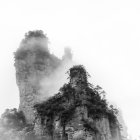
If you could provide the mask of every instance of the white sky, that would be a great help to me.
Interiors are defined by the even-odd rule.
[[[0,74],[0,83],[1,87],[0,98],[0,113],[2,113],[5,108],[9,108],[18,107],[19,102],[18,89],[16,85],[13,53],[17,48],[25,33],[30,30],[41,29],[48,35],[50,42],[50,48],[57,56],[61,57],[65,46],[69,46],[72,48],[74,56],[74,60],[85,65],[92,77],[93,81],[103,87],[107,93],[107,97],[117,104],[122,110],[126,124],[127,124],[129,132],[132,136],[136,136],[140,135],[140,109],[139,111],[140,103],[139,99],[140,97],[140,44],[140,0],[21,0],[0,0],[0,44],[1,50],[0,59],[1,63]]]

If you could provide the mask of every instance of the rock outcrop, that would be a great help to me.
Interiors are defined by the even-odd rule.
[[[39,102],[40,90],[40,81],[45,77],[46,77],[52,73],[57,69],[60,64],[60,60],[56,57],[50,53],[47,47],[48,41],[47,37],[40,31],[36,31],[34,32],[30,32],[26,35],[24,41],[23,39],[19,48],[15,53],[15,60],[16,76],[17,84],[19,89],[20,97],[20,101],[19,110],[23,112],[25,116],[28,123],[33,123],[34,119],[34,114],[33,105],[38,102]]]
[[[32,132],[34,132],[35,137],[39,139],[56,140],[121,140],[121,137],[119,125],[116,115],[117,110],[112,107],[110,109],[107,104],[106,99],[99,94],[88,82],[88,74],[82,65],[72,67],[69,71],[69,82],[63,86],[57,94],[42,102],[40,99],[41,92],[40,91],[41,88],[40,83],[43,78],[53,74],[64,62],[66,63],[67,59],[71,59],[70,52],[66,51],[68,57],[64,56],[62,60],[59,59],[50,53],[47,45],[48,43],[48,38],[44,35],[42,31],[31,31],[25,35],[25,39],[23,39],[19,48],[15,53],[15,57],[16,79],[20,94],[20,100],[19,111],[23,112],[27,124],[32,124],[33,128]]]
[[[75,66],[69,70],[69,75],[70,83],[66,84],[61,88],[59,93],[42,103],[35,105],[36,112],[35,127],[35,131],[37,135],[43,135],[50,138],[50,140],[121,140],[121,135],[119,125],[116,114],[116,109],[108,107],[105,99],[101,98],[101,96],[91,87],[87,80],[88,75],[83,66]]]

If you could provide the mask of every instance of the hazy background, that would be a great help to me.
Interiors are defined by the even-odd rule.
[[[95,84],[99,84],[107,93],[107,98],[116,103],[122,110],[125,121],[128,127],[128,132],[134,137],[140,136],[140,113],[139,109],[140,105],[140,62],[140,0],[116,0],[118,1],[110,0],[11,0],[0,0],[0,46],[1,50],[0,55],[0,86],[1,90],[0,95],[0,114],[7,108],[18,107],[19,102],[18,89],[16,85],[13,52],[17,49],[21,40],[24,36],[25,32],[38,29],[43,30],[49,38],[50,42],[49,47],[52,52],[60,58],[63,54],[63,48],[69,46],[72,48],[75,61],[84,65],[92,77],[91,81]]]

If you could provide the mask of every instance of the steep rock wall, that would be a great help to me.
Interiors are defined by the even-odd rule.
[[[20,47],[15,54],[15,58],[16,78],[20,94],[20,101],[19,110],[23,112],[25,116],[27,123],[31,124],[35,122],[34,130],[37,136],[44,136],[48,139],[52,140],[64,140],[63,128],[60,122],[60,116],[56,115],[51,124],[53,129],[53,135],[47,134],[50,131],[46,129],[46,126],[42,125],[42,119],[38,114],[36,117],[37,112],[34,109],[34,105],[40,102],[40,82],[43,78],[48,76],[52,74],[62,63],[59,59],[49,53],[48,49],[45,49],[42,43],[46,39],[43,35],[43,38],[35,35],[32,37],[28,34],[22,42]],[[99,119],[94,119],[88,115],[89,113],[87,108],[83,105],[90,96],[90,95],[95,93],[94,92],[90,93],[86,93],[86,87],[88,86],[87,77],[87,73],[83,69],[83,67],[77,67],[70,70],[70,85],[72,89],[76,91],[75,95],[70,92],[66,93],[67,99],[63,102],[67,101],[63,105],[67,107],[71,102],[75,102],[73,98],[77,98],[82,104],[78,107],[76,109],[73,119],[66,124],[65,129],[65,140],[81,140],[79,139],[88,140],[121,140],[120,131],[118,127],[112,128],[110,127],[110,123],[108,117],[103,117]],[[88,124],[92,127],[92,131],[86,130],[84,124],[83,119],[87,121]],[[47,116],[44,116],[46,120],[45,125],[48,125],[47,120]],[[64,57],[63,59],[68,59]],[[63,94],[64,92],[60,93]]]
[[[111,128],[110,125],[108,118],[104,118],[104,117],[100,119],[94,120],[91,118],[87,116],[87,109],[84,107],[79,107],[76,109],[76,113],[71,121],[65,126],[66,134],[65,140],[121,140],[121,136],[120,131],[118,127]],[[51,140],[63,140],[63,129],[61,125],[60,124],[60,119],[59,121],[57,116],[55,120],[53,123],[54,128],[53,132],[53,136],[51,137],[46,129],[41,123],[41,118],[37,117],[35,124],[34,130],[36,134],[36,135],[41,136],[45,136],[45,137],[50,139]],[[94,130],[95,131],[92,131],[85,129],[84,122],[82,121],[83,119],[87,120],[90,125]]]
[[[33,122],[35,118],[34,114],[33,105],[38,102],[39,102],[40,96],[40,83],[43,78],[48,76],[54,72],[58,67],[61,63],[59,59],[50,53],[47,47],[47,39],[40,30],[35,32],[30,32],[26,35],[24,41],[23,39],[20,45],[20,46],[15,53],[15,59],[16,77],[16,81],[19,89],[20,101],[19,110],[23,111],[24,114],[28,123],[33,123]]]

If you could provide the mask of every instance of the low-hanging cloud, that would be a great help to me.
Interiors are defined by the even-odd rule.
[[[15,61],[17,80],[18,85],[19,83],[27,78],[27,81],[38,89],[39,97],[38,95],[39,100],[42,100],[47,98],[53,95],[58,92],[60,87],[65,83],[67,79],[65,72],[73,65],[71,49],[67,47],[67,48],[64,49],[64,54],[61,59],[57,58],[55,55],[50,53],[48,46],[49,41],[45,34],[42,31],[38,30],[36,31],[30,31],[26,34],[19,47],[15,53]]]
[[[21,85],[27,83],[26,87],[29,84],[34,87],[36,87],[36,92],[38,92],[37,95],[33,95],[38,97],[38,102],[41,102],[47,99],[57,93],[62,85],[67,81],[67,77],[66,73],[67,71],[74,63],[72,60],[72,56],[71,49],[69,48],[65,48],[64,50],[64,54],[61,59],[50,53],[48,46],[49,41],[45,34],[40,30],[36,30],[38,31],[29,31],[29,32],[25,34],[25,38],[21,41],[20,45],[16,52],[14,54],[15,58],[16,76],[17,84],[19,87],[20,93],[21,91]],[[1,136],[0,140],[4,140],[5,138],[9,140],[20,140],[20,136],[25,134],[24,130],[18,131],[17,131],[13,129],[8,130],[3,127],[0,127],[0,134],[3,133],[3,139]]]

